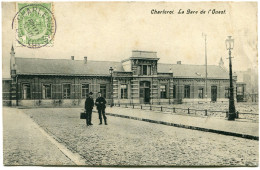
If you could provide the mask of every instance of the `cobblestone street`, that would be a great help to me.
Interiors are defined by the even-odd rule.
[[[127,166],[131,165],[158,166],[248,166],[258,166],[258,141],[245,139],[186,129],[173,127],[116,117],[108,116],[108,126],[102,125],[98,125],[99,121],[96,112],[93,112],[93,126],[87,127],[84,120],[79,120],[79,115],[82,109],[74,108],[54,108],[22,109],[17,112],[17,109],[12,109],[8,108],[8,110],[16,111],[16,114],[26,114],[42,128],[47,132],[52,135],[61,143],[74,153],[78,154],[84,159],[87,166],[96,165],[116,165]],[[13,136],[10,130],[10,125],[4,124],[4,161],[10,164],[15,164],[10,160],[14,160],[24,159],[24,164],[39,164],[35,158],[25,158],[29,155],[20,154],[24,149],[23,147],[29,141],[20,141],[17,143],[14,139],[17,132]],[[36,149],[40,145],[31,145],[30,152],[37,154],[41,153]],[[54,149],[49,149],[54,155],[60,152]],[[60,163],[74,164],[65,159]],[[23,119],[12,120],[15,125],[18,121],[23,122]],[[16,148],[9,147],[14,144],[20,146]],[[27,133],[33,137],[38,134],[31,133]],[[4,114],[8,113],[4,108]],[[50,161],[50,164],[55,163]]]

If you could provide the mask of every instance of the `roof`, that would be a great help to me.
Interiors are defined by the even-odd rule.
[[[197,65],[179,64],[166,64],[158,63],[158,72],[169,72],[170,69],[172,69],[174,78],[175,77],[182,78],[204,78],[205,76],[205,65]],[[208,78],[221,79],[229,79],[229,75],[227,71],[221,67],[219,66],[213,65],[209,65],[207,66]]]
[[[78,76],[90,75],[109,76],[109,68],[113,67],[115,71],[121,72],[125,72],[122,66],[122,62],[106,61],[97,61],[87,60],[86,65],[84,60],[58,59],[51,59],[29,58],[17,58],[16,56],[15,60],[17,65],[17,74],[34,75],[80,75]],[[158,73],[169,73],[170,67],[173,72],[173,76],[177,78],[205,78],[205,65],[198,65],[176,64],[166,64],[158,63]],[[219,79],[229,79],[229,75],[227,71],[220,66],[212,65],[208,65],[207,70],[208,68],[208,78]]]
[[[82,60],[60,59],[50,59],[28,58],[17,58],[16,56],[17,74],[25,74],[32,75],[30,74],[53,75],[102,75],[106,76],[110,75],[109,72],[109,68],[112,67],[117,70],[115,71],[124,71],[121,62],[105,61],[94,61],[88,60],[86,64],[84,62],[86,61]]]

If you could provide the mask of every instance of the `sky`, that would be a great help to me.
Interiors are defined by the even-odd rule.
[[[201,65],[205,64],[205,40],[201,33],[207,34],[207,59],[209,65],[218,65],[220,58],[222,57],[226,67],[228,67],[228,52],[225,46],[225,41],[230,34],[234,39],[234,48],[232,51],[233,70],[246,70],[250,68],[257,70],[258,63],[257,34],[257,3],[253,2],[144,2],[55,2],[53,10],[57,25],[57,29],[54,39],[54,43],[52,47],[44,47],[37,49],[32,49],[25,47],[16,47],[15,32],[11,27],[12,21],[16,13],[16,4],[13,2],[2,2],[2,52],[3,78],[9,78],[10,52],[13,43],[16,54],[16,57],[33,58],[38,58],[69,59],[74,55],[76,60],[83,60],[86,55],[88,60],[109,61],[120,61],[131,56],[131,50],[156,51],[160,63],[170,63],[174,64],[178,61],[182,61],[183,64],[196,64]],[[158,11],[165,10],[170,11],[174,10],[174,14],[150,14],[153,9]],[[209,9],[215,9],[219,11],[225,11],[225,14],[208,14]],[[206,14],[185,14],[188,9],[199,12],[205,10]],[[184,14],[177,14],[180,9],[186,12]]]

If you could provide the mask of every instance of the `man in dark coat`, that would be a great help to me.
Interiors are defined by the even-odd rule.
[[[98,112],[100,121],[100,124],[99,125],[103,124],[102,123],[102,115],[105,123],[106,126],[107,124],[107,119],[105,114],[106,102],[105,98],[101,96],[101,92],[99,92],[98,95],[99,96],[96,100],[95,104],[97,107]]]
[[[92,97],[92,94],[94,93],[90,92],[89,95],[88,94],[85,102],[86,118],[86,122],[87,126],[92,125],[93,125],[91,122],[92,114],[92,110],[94,106],[94,101]]]

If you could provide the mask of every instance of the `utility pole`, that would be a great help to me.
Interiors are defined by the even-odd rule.
[[[205,98],[207,101],[207,35],[203,33],[202,32],[202,36],[206,37],[205,38]]]

